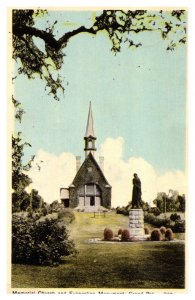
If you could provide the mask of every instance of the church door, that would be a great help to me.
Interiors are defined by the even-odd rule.
[[[94,196],[90,196],[90,206],[95,206],[95,197]]]
[[[101,204],[101,191],[98,185],[97,184],[89,183],[91,184],[87,184],[81,187],[80,187],[78,195],[79,199],[79,206],[88,206],[86,207],[93,206],[100,206]]]

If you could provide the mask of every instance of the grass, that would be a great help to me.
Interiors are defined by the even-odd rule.
[[[128,227],[128,218],[122,215],[117,215],[114,213],[108,213],[104,219],[101,215],[93,219],[93,214],[85,213],[76,213],[76,219],[70,227],[71,237],[74,239],[78,252],[77,256],[70,257],[66,257],[63,264],[57,267],[41,266],[12,265],[12,287],[17,288],[129,288],[167,288],[184,288],[184,243],[178,242],[147,242],[125,243],[87,243],[86,240],[98,237],[103,237],[103,231],[105,227],[110,227],[116,234],[119,228],[123,228]]]

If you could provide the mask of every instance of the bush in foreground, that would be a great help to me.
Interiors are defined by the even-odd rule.
[[[150,234],[150,231],[148,227],[144,227],[144,231],[146,235]]]
[[[12,263],[19,263],[39,265],[48,265],[61,262],[61,257],[69,255],[75,253],[75,247],[73,241],[69,239],[67,229],[63,222],[59,222],[59,220],[50,218],[44,218],[38,219],[33,216],[23,216],[13,215],[12,220]]]
[[[173,240],[174,239],[174,235],[172,229],[170,228],[168,228],[165,233],[165,238],[168,240]]]
[[[164,235],[165,235],[166,229],[166,227],[162,226],[161,225],[160,230],[161,234]]]
[[[105,228],[104,231],[104,240],[109,241],[113,239],[114,235],[112,230],[108,228]]]
[[[154,241],[161,241],[162,239],[162,235],[160,230],[158,229],[154,229],[151,233],[151,240]]]
[[[129,241],[130,237],[130,233],[129,229],[124,229],[122,232],[121,236],[121,240],[124,241]]]
[[[118,235],[121,235],[123,230],[121,227],[118,231]]]

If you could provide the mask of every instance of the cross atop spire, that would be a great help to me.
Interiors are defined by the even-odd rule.
[[[90,137],[88,136],[95,137],[94,133],[93,122],[93,118],[92,111],[91,100],[90,102],[88,115],[88,119],[87,124],[85,137]]]

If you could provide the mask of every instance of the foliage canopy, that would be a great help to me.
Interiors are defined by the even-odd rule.
[[[185,10],[159,11],[135,10],[107,10],[99,11],[93,21],[92,25],[88,27],[83,25],[73,30],[66,32],[59,38],[56,37],[55,30],[58,24],[57,20],[52,24],[42,28],[37,27],[36,23],[36,19],[44,16],[48,13],[46,10],[20,9],[15,9],[12,11],[13,19],[13,24],[12,28],[13,38],[13,59],[20,63],[18,70],[18,74],[24,74],[30,79],[37,75],[46,82],[46,87],[56,100],[59,100],[58,93],[59,88],[64,92],[63,82],[59,74],[56,79],[52,74],[53,70],[58,71],[61,69],[65,55],[65,50],[70,40],[74,37],[82,33],[86,33],[94,35],[101,31],[106,33],[112,44],[111,52],[116,53],[121,51],[121,46],[124,42],[128,47],[139,47],[143,45],[134,41],[134,36],[142,32],[159,31],[163,39],[169,39],[169,44],[167,50],[173,50],[180,44],[186,44],[186,14]],[[39,49],[36,44],[34,38],[40,38],[45,44],[44,50]]]

